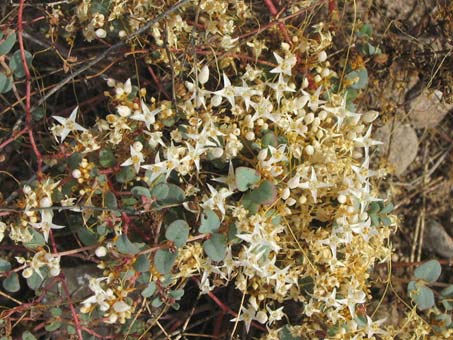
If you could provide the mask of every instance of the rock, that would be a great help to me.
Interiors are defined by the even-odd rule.
[[[452,108],[453,110],[453,104],[447,104],[442,102],[442,92],[438,91],[439,90],[424,89],[421,94],[411,101],[409,103],[407,111],[411,124],[416,128],[432,128],[438,125]]]
[[[453,239],[447,232],[443,226],[439,223],[433,220],[429,220],[425,227],[424,240],[423,244],[425,248],[433,251],[440,256],[447,258],[453,258]]]
[[[384,143],[378,148],[380,155],[388,157],[388,162],[394,167],[396,176],[398,176],[404,173],[408,167],[414,160],[418,151],[418,139],[414,129],[409,125],[403,125],[398,122],[394,124],[391,122],[376,130],[375,139],[382,141]]]

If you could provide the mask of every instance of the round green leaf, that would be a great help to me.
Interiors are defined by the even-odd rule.
[[[102,167],[111,167],[115,165],[116,164],[116,160],[114,155],[111,149],[102,149],[99,153],[99,161]]]
[[[367,86],[368,82],[368,73],[366,69],[367,68],[361,68],[347,74],[345,78],[351,81],[352,83],[351,88],[358,90],[363,89]]]
[[[131,192],[135,197],[140,198],[143,196],[150,198],[151,196],[150,190],[148,188],[141,186],[136,186],[131,189]]]
[[[16,41],[16,33],[14,32],[11,34],[4,40],[0,43],[0,56],[2,56],[7,54],[10,52]]]
[[[40,270],[41,274],[43,277],[42,279],[36,272],[33,272],[33,273],[30,277],[26,279],[28,287],[31,289],[35,290],[41,287],[42,284],[44,280],[43,278],[45,278],[46,278],[48,274],[48,270],[47,267],[42,267],[38,270]]]
[[[4,289],[11,293],[18,292],[20,289],[20,285],[18,275],[18,274],[14,272],[12,273],[4,279],[3,284]]]
[[[441,267],[440,263],[436,260],[430,260],[416,268],[414,272],[415,277],[418,279],[423,280],[429,282],[435,282],[439,277],[441,273]]]
[[[148,272],[150,268],[150,262],[148,256],[144,254],[142,254],[138,256],[134,264],[134,269],[139,272]]]
[[[0,93],[6,93],[10,91],[12,87],[12,83],[11,80],[2,73],[0,71]]]
[[[176,220],[167,227],[165,235],[166,239],[169,240],[173,241],[176,246],[177,247],[181,247],[185,245],[188,239],[190,229],[186,221],[182,220]]]
[[[136,176],[135,170],[134,167],[130,166],[126,166],[128,167],[122,167],[122,168],[119,173],[117,173],[115,177],[118,182],[121,183],[126,183],[132,181]]]
[[[20,50],[16,50],[11,57],[9,61],[9,66],[12,71],[17,78],[21,78],[25,76],[25,72],[23,64],[21,57]],[[25,58],[29,67],[31,66],[31,64],[33,57],[31,53],[27,51],[25,51]]]
[[[122,254],[131,255],[137,254],[140,250],[137,244],[131,242],[125,234],[121,234],[117,240],[116,243],[117,250]]]
[[[118,206],[116,197],[114,193],[109,191],[104,193],[104,203],[106,207],[112,209],[116,209]]]
[[[202,233],[211,233],[217,231],[220,226],[221,222],[218,216],[215,212],[210,209],[205,209],[201,217],[201,223],[199,228],[199,232]]]
[[[167,274],[170,273],[177,256],[177,252],[171,253],[167,250],[165,249],[161,249],[156,252],[156,253],[154,257],[154,263],[156,268],[159,272],[163,274]]]
[[[28,331],[24,331],[26,332],[22,333],[22,340],[36,340],[36,338],[33,334]]]
[[[203,243],[203,248],[205,252],[211,260],[216,261],[216,262],[221,261],[225,258],[226,254],[226,243],[227,241],[225,235],[217,233],[213,233],[215,234],[212,234],[211,238],[207,240]]]
[[[141,294],[143,297],[147,298],[153,295],[156,289],[156,285],[154,281],[152,282],[150,282],[147,286],[141,293]]]
[[[41,233],[34,229],[31,229],[29,230],[32,235],[32,240],[29,242],[24,243],[24,245],[28,248],[33,249],[44,246],[46,243],[44,238]]]
[[[235,171],[235,177],[237,188],[241,191],[245,191],[247,190],[259,181],[261,177],[258,172],[254,169],[245,167],[238,167]]]
[[[10,262],[1,258],[0,259],[0,272],[6,272],[10,270],[11,270],[11,266]]]
[[[430,308],[434,306],[435,304],[434,294],[432,290],[420,283],[415,281],[411,281],[408,285],[408,290],[409,296],[413,299],[417,306],[421,310],[425,310]]]

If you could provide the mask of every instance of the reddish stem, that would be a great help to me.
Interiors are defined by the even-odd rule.
[[[27,63],[23,39],[23,15],[25,0],[20,0],[18,11],[18,28],[17,33],[20,51],[20,54],[26,78],[26,94],[25,115],[26,126],[33,151],[37,159],[38,167],[37,176],[40,181],[42,178],[42,155],[37,147],[33,133],[32,125],[31,106],[31,76],[29,68]]]
[[[67,297],[72,316],[74,322],[74,326],[76,330],[77,335],[79,339],[79,340],[83,340],[82,329],[77,313],[72,302],[71,303],[71,298],[69,290],[66,281],[65,277],[63,273],[61,273],[60,276],[60,281]]]
[[[278,11],[275,6],[272,0],[264,0],[265,3],[270,13],[273,17],[277,17],[278,15]],[[291,45],[292,45],[292,41],[289,36],[287,29],[284,23],[282,22],[278,22],[278,25],[284,36],[287,42]]]
[[[19,137],[27,132],[27,128],[24,128],[6,140],[2,143],[0,145],[0,150],[1,150],[7,146],[9,144],[19,138]]]

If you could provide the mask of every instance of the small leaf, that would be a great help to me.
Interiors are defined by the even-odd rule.
[[[0,94],[9,92],[12,88],[12,84],[11,80],[2,73],[0,71]]]
[[[177,289],[179,290],[170,291],[169,295],[175,299],[175,300],[179,300],[183,297],[184,293],[184,290],[182,289]]]
[[[434,293],[431,289],[421,284],[414,281],[410,281],[408,285],[408,290],[409,296],[413,299],[417,306],[421,310],[425,310],[430,308],[435,305]]]
[[[2,56],[7,54],[10,52],[16,41],[16,33],[14,32],[8,36],[5,40],[0,43],[0,56]]]
[[[85,246],[90,246],[94,245],[98,243],[98,239],[95,233],[91,231],[84,227],[80,227],[76,232],[77,235],[80,240],[84,245]]]
[[[261,177],[258,172],[254,169],[245,167],[238,167],[235,172],[235,177],[237,188],[241,191],[245,191],[247,190],[259,181]]]
[[[394,207],[392,203],[388,203],[388,204],[384,206],[384,207],[381,211],[380,213],[383,214],[388,214],[393,211]]]
[[[48,271],[47,267],[42,267],[41,266],[40,271],[43,277],[42,279],[35,271],[29,278],[26,279],[27,283],[27,285],[30,289],[35,290],[41,287],[42,284],[44,280],[48,275]]]
[[[45,326],[45,330],[49,332],[52,332],[57,330],[61,327],[62,323],[59,321],[54,321],[49,324]]]
[[[106,167],[105,168],[114,166],[116,164],[116,160],[114,155],[111,149],[105,148],[107,149],[102,149],[99,153],[99,161],[102,167]]]
[[[153,188],[151,193],[152,197],[156,197],[157,201],[153,204],[153,208],[158,209],[162,209],[171,206],[180,204],[184,202],[185,198],[185,193],[181,188],[174,184],[168,183],[163,183],[165,184],[160,184]],[[161,196],[157,194],[164,194]]]
[[[167,274],[170,273],[177,256],[177,252],[171,253],[168,250],[164,249],[159,249],[156,253],[154,257],[154,263],[156,268],[159,272],[163,274]]]
[[[201,217],[201,223],[199,228],[199,232],[202,233],[211,233],[217,231],[220,226],[221,222],[218,216],[215,212],[210,209],[205,209]]]
[[[167,227],[165,234],[166,239],[169,240],[173,241],[176,246],[177,247],[181,247],[185,245],[188,239],[190,229],[186,221],[182,220],[176,220]]]
[[[55,308],[51,308],[50,311],[52,316],[54,317],[61,316],[62,314],[62,310],[60,308],[54,307]]]
[[[379,203],[375,201],[371,202],[368,206],[368,214],[377,214],[375,213],[379,212],[380,208]]]
[[[22,340],[36,340],[36,338],[33,334],[28,331],[24,331],[26,332],[22,333]]]
[[[380,219],[380,220],[384,226],[390,226],[392,223],[391,219],[389,217],[385,216],[381,216]]]
[[[358,90],[363,89],[367,86],[368,82],[368,73],[366,69],[367,68],[361,68],[347,74],[345,78],[351,82],[353,84],[349,85],[354,89]]]
[[[150,198],[151,196],[150,190],[148,188],[141,186],[135,186],[131,189],[131,193],[136,197],[140,199],[143,196]]]
[[[168,196],[170,189],[168,184],[166,183],[158,183],[151,191],[151,196],[157,199],[158,200],[163,200]]]
[[[273,132],[267,132],[262,138],[262,148],[267,148],[269,145],[275,147],[278,145],[278,141],[277,138]]]
[[[434,282],[439,278],[442,269],[440,263],[436,260],[430,260],[421,265],[417,268],[415,269],[414,274],[417,279],[423,280],[429,282]]]
[[[34,229],[30,229],[30,233],[31,233],[33,237],[31,241],[24,243],[25,246],[30,249],[36,249],[36,248],[44,246],[46,243],[44,238],[41,233]]]
[[[3,284],[4,289],[12,293],[18,292],[20,289],[20,285],[18,275],[18,274],[14,272],[12,273],[4,279]]]
[[[11,266],[10,262],[1,258],[0,259],[0,272],[7,272],[11,270]]]
[[[134,269],[139,272],[148,272],[150,269],[150,262],[148,256],[144,254],[142,254],[138,256],[134,264]]]
[[[116,246],[118,251],[123,254],[129,255],[133,255],[137,254],[140,250],[138,246],[134,243],[131,242],[125,234],[121,234],[117,240],[116,242]]]
[[[69,156],[67,160],[68,164],[72,171],[73,170],[79,168],[79,166],[83,158],[83,155],[80,153],[72,153],[71,156]],[[73,186],[74,184],[70,185]]]
[[[141,293],[142,296],[146,298],[147,298],[153,295],[156,290],[156,283],[153,281],[147,285],[147,286]]]
[[[10,58],[9,62],[9,66],[12,71],[17,78],[21,78],[25,76],[25,72],[23,64],[21,57],[21,53],[20,50],[16,50],[12,55]],[[25,58],[29,68],[30,68],[32,61],[33,57],[31,53],[27,51],[25,51]]]
[[[132,166],[128,166],[126,167],[122,167],[119,173],[117,173],[115,177],[118,182],[121,183],[126,183],[131,181],[134,179],[135,179],[136,174],[134,169]]]
[[[211,260],[216,261],[216,262],[221,261],[225,258],[226,254],[227,247],[226,246],[226,239],[225,235],[217,233],[213,233],[215,234],[212,234],[211,238],[207,240],[203,243],[203,248],[205,252]]]
[[[300,340],[300,338],[298,337],[293,336],[289,329],[288,325],[286,325],[278,332],[279,340]]]
[[[277,191],[274,184],[268,180],[262,182],[259,187],[245,194],[242,199],[243,206],[251,212],[253,213],[256,209],[258,205],[265,204],[271,204],[276,199],[277,195]]]
[[[104,193],[104,203],[106,207],[112,209],[116,209],[118,206],[116,197],[114,193],[109,191],[108,191]]]
[[[153,303],[151,303],[153,307],[157,308],[161,306],[163,304],[162,300],[158,297],[157,297],[151,302]]]

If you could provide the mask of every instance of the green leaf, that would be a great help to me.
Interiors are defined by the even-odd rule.
[[[139,272],[148,272],[150,269],[150,262],[148,256],[144,254],[142,254],[138,256],[134,264],[134,269]]]
[[[12,84],[11,80],[2,73],[0,71],[0,94],[9,92],[12,88]]]
[[[361,68],[347,74],[345,78],[353,83],[350,86],[354,89],[358,90],[363,89],[367,86],[368,82],[368,73],[366,69],[367,68]]]
[[[388,203],[388,204],[384,206],[384,208],[379,212],[382,214],[388,214],[393,211],[394,207],[392,203]]]
[[[28,278],[26,279],[28,287],[33,290],[40,288],[44,280],[48,275],[48,271],[47,267],[44,266],[39,269],[43,278],[40,276],[35,272]]]
[[[392,223],[391,219],[389,217],[385,216],[381,216],[380,219],[380,220],[384,226],[390,226]]]
[[[37,107],[31,112],[33,120],[36,121],[42,120],[45,116],[46,110],[42,107]]]
[[[152,303],[151,303],[153,307],[157,308],[161,306],[163,304],[162,300],[158,297],[155,297],[157,298],[153,299]]]
[[[102,167],[106,167],[105,168],[114,166],[116,164],[116,160],[114,155],[111,149],[107,148],[108,149],[102,149],[99,153],[99,161]]]
[[[154,257],[154,263],[157,270],[164,275],[170,273],[170,272],[177,257],[177,252],[172,253],[165,249],[159,249],[156,253]]]
[[[278,332],[279,340],[300,340],[300,338],[298,337],[293,336],[289,329],[288,325],[286,325]]]
[[[408,290],[409,296],[413,299],[417,306],[421,310],[425,310],[430,308],[435,305],[434,293],[431,289],[415,281],[410,281],[408,285]]]
[[[41,233],[34,229],[31,229],[29,230],[32,235],[33,236],[31,241],[29,242],[24,243],[25,246],[30,249],[36,249],[36,248],[44,246],[46,243],[44,238]]]
[[[134,167],[130,166],[126,166],[128,167],[122,167],[119,173],[117,173],[115,177],[118,182],[121,183],[126,183],[132,181],[134,178],[135,180],[136,175]]]
[[[371,225],[374,226],[378,226],[379,224],[380,219],[379,218],[376,214],[370,214],[371,221]]]
[[[357,36],[362,37],[371,37],[372,33],[372,26],[370,24],[366,23],[361,28],[357,33]]]
[[[277,138],[273,132],[267,132],[262,138],[262,148],[266,148],[270,145],[274,147],[278,146],[278,142]]]
[[[10,52],[16,41],[16,34],[14,31],[12,34],[8,35],[8,36],[5,40],[0,43],[0,56],[2,56],[7,54]]]
[[[378,202],[375,201],[371,202],[368,206],[368,214],[375,214],[380,211],[380,207],[378,203]]]
[[[12,71],[17,78],[21,78],[25,76],[25,72],[23,64],[21,57],[20,50],[16,50],[12,55],[10,58],[9,62],[9,66]],[[25,57],[28,67],[30,68],[32,61],[33,57],[31,53],[27,51],[25,51]]]
[[[54,307],[55,308],[51,308],[50,311],[52,316],[54,317],[61,316],[62,314],[62,310],[60,308]]]
[[[139,199],[143,196],[150,198],[151,196],[150,190],[148,188],[141,186],[135,186],[131,189],[131,193],[136,197]]]
[[[153,295],[156,289],[156,283],[153,281],[147,285],[147,286],[141,293],[142,296],[146,298],[147,298]]]
[[[242,199],[242,203],[244,207],[252,213],[255,213],[259,205],[264,204],[270,204],[276,199],[277,195],[277,191],[274,184],[268,180],[262,182],[259,187],[245,194]]]
[[[184,290],[182,289],[176,289],[178,290],[170,291],[169,295],[175,299],[175,300],[179,300],[183,297],[184,293]]]
[[[133,255],[137,254],[140,250],[136,243],[132,243],[125,234],[121,234],[118,238],[115,244],[116,244],[117,249],[120,253],[128,255]]]
[[[12,273],[4,279],[3,284],[4,289],[12,293],[18,292],[20,289],[20,285],[18,275],[18,274],[14,272]]]
[[[11,266],[10,262],[1,258],[0,259],[0,272],[7,272],[11,270]]]
[[[118,206],[116,197],[114,193],[109,191],[108,191],[104,193],[104,203],[106,207],[112,209],[116,209]]]
[[[165,234],[166,239],[169,240],[173,241],[176,247],[181,247],[185,245],[188,239],[190,229],[186,221],[182,220],[176,220],[167,227]]]
[[[415,269],[414,274],[417,279],[423,280],[429,282],[434,282],[439,278],[442,269],[440,263],[436,260],[430,260],[421,265],[417,268]]]
[[[205,209],[201,217],[201,223],[199,228],[199,232],[202,233],[211,233],[217,231],[221,224],[221,222],[218,216],[215,212],[210,209]]]
[[[57,330],[61,327],[62,323],[59,321],[54,321],[49,324],[45,326],[45,330],[49,332],[52,332]]]
[[[28,331],[26,331],[22,333],[22,340],[36,340],[36,338],[33,334]]]
[[[83,155],[80,153],[73,153],[68,159],[68,164],[72,171],[73,170],[79,168],[79,166],[83,158]]]
[[[85,227],[81,226],[76,232],[77,235],[80,240],[84,245],[85,246],[90,246],[94,245],[98,243],[98,239],[96,234],[93,232],[92,232]]]
[[[238,167],[235,171],[235,177],[237,188],[241,191],[245,191],[249,189],[259,181],[261,177],[259,173],[254,169],[245,167]]]
[[[169,206],[178,205],[184,202],[185,198],[185,194],[183,190],[175,184],[167,183],[160,183],[153,188],[151,192],[151,196],[157,199],[155,203],[153,204],[153,208],[157,209],[161,209],[169,207]]]
[[[210,239],[206,240],[203,244],[203,248],[205,252],[211,260],[218,262],[218,261],[222,261],[225,257],[227,248],[226,243],[227,243],[226,236],[222,234],[217,233],[213,233]]]

